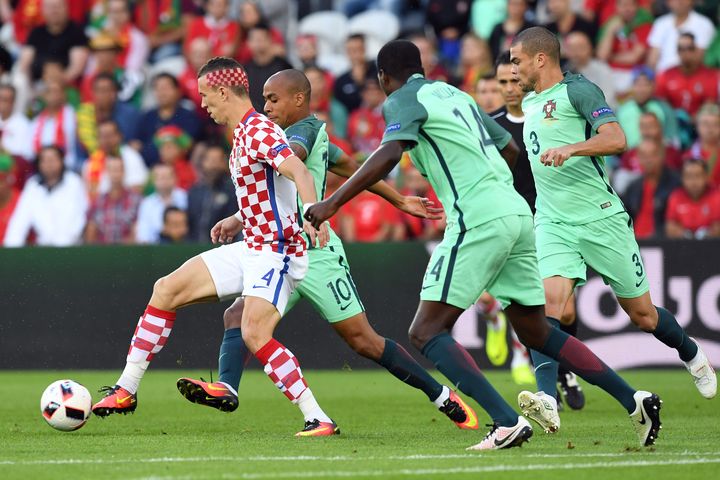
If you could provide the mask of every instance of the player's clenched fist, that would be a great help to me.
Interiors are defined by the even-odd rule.
[[[312,224],[317,229],[321,228],[322,224],[336,213],[337,209],[336,207],[326,200],[321,201],[311,205],[305,210],[304,218]]]
[[[210,235],[212,243],[231,243],[235,237],[239,234],[242,228],[242,223],[234,216],[230,216],[217,222],[210,232]]]
[[[554,166],[558,167],[562,166],[565,161],[573,155],[572,147],[571,145],[567,145],[562,147],[554,148],[549,149],[542,154],[540,158],[541,163],[547,166]]]

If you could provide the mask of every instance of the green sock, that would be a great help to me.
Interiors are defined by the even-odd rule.
[[[685,362],[692,360],[696,355],[698,351],[698,347],[696,343],[690,339],[684,330],[678,323],[675,317],[669,311],[664,308],[655,306],[658,313],[658,322],[656,328],[652,333],[656,338],[666,345],[678,351],[681,360]]]
[[[243,340],[240,327],[225,330],[219,353],[218,366],[219,380],[229,385],[237,391],[244,368],[251,355]]]

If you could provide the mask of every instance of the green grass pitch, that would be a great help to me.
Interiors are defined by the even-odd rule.
[[[322,406],[339,424],[343,434],[330,438],[296,438],[292,435],[302,426],[301,415],[258,370],[246,373],[240,388],[240,408],[231,415],[189,403],[176,392],[175,379],[183,373],[198,376],[203,373],[149,370],[140,389],[138,409],[134,415],[91,418],[86,426],[73,433],[56,432],[46,425],[39,412],[39,398],[44,388],[54,380],[69,377],[87,386],[97,399],[97,387],[115,381],[118,372],[0,372],[3,396],[0,406],[0,476],[4,479],[211,479],[414,478],[571,479],[692,479],[717,478],[720,467],[720,399],[706,400],[699,396],[685,370],[624,371],[623,376],[638,388],[656,391],[665,402],[662,410],[663,430],[655,448],[639,448],[626,412],[607,395],[595,387],[586,386],[587,406],[582,412],[564,411],[560,433],[550,436],[537,429],[531,441],[522,448],[485,453],[467,452],[464,448],[480,441],[487,430],[461,431],[435,409],[422,394],[406,386],[383,371],[308,371],[305,376]],[[507,372],[491,372],[488,376],[512,405],[520,388],[512,383]],[[473,401],[483,424],[489,419]]]

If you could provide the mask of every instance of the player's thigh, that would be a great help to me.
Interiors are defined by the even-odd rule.
[[[492,220],[481,225],[462,232],[446,232],[442,241],[433,252],[425,274],[420,297],[424,301],[446,303],[465,310],[476,302],[502,269],[514,243],[513,233],[506,228],[503,218]]]
[[[301,257],[291,256],[269,251],[258,251],[247,248],[242,257],[243,282],[242,295],[246,297],[245,309],[247,310],[247,302],[250,297],[262,298],[273,305],[281,316],[283,316],[292,294],[308,271],[308,259],[307,255]]]
[[[504,308],[513,303],[525,306],[536,306],[545,304],[545,294],[538,269],[532,216],[515,216],[504,218],[505,227],[515,238],[511,245],[511,250],[501,269],[488,287],[488,292],[496,298]]]
[[[583,226],[582,234],[580,243],[582,255],[590,266],[596,271],[613,290],[616,296],[624,298],[637,298],[650,290],[645,269],[638,245],[634,235],[630,218],[627,213],[620,213]]]
[[[173,310],[190,304],[217,300],[216,291],[211,275],[200,256],[195,256],[182,264],[178,269],[158,280],[154,286],[152,296],[149,303],[155,307],[166,310]]]
[[[538,270],[542,279],[557,276],[573,280],[578,287],[586,282],[586,265],[580,250],[576,226],[558,223],[543,223],[535,226],[535,242],[537,253]]]
[[[242,260],[245,253],[248,249],[244,242],[237,242],[211,249],[199,255],[202,260],[211,279],[214,287],[214,293],[221,301],[238,297],[242,294],[244,278],[244,273]]]
[[[336,246],[312,249],[309,254],[309,268],[307,274],[298,286],[297,292],[303,298],[307,299],[321,316],[330,323],[339,322],[364,312],[364,307],[360,299],[355,285],[352,279],[344,250],[340,244]]]

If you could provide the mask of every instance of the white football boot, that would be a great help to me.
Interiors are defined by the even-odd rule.
[[[653,445],[659,434],[661,428],[660,416],[659,412],[663,401],[655,394],[645,391],[637,391],[634,395],[636,405],[636,409],[630,416],[634,428],[638,436],[641,445],[646,446]]]
[[[515,447],[519,447],[533,435],[533,431],[531,425],[525,418],[520,416],[516,425],[509,427],[505,427],[494,424],[489,432],[480,443],[467,448],[466,450],[495,450]]]
[[[709,399],[713,398],[717,392],[717,380],[715,372],[708,359],[698,343],[692,339],[698,346],[698,351],[695,357],[691,360],[687,362],[683,362],[694,380],[695,386],[703,397]]]
[[[518,396],[518,404],[523,415],[538,423],[542,427],[546,433],[554,433],[558,431],[560,427],[560,420],[558,412],[557,401],[552,397],[543,392],[533,393],[529,391],[522,391]]]

